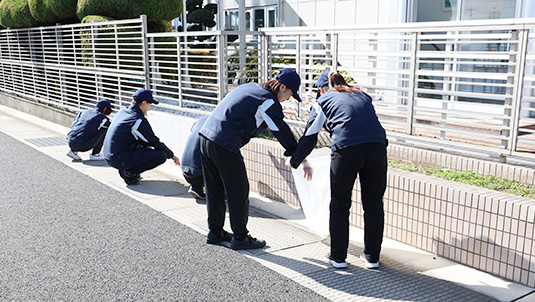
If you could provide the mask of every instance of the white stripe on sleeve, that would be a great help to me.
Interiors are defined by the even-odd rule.
[[[279,129],[268,114],[266,112],[274,103],[274,99],[269,99],[267,100],[266,100],[259,106],[257,111],[255,115],[256,121],[256,126],[258,127],[265,121],[268,127],[271,131],[279,131]]]
[[[138,119],[132,127],[131,130],[132,135],[133,135],[136,140],[140,140],[140,139],[148,143],[148,141],[142,134],[138,129],[142,121],[142,119]]]
[[[105,117],[101,122],[97,130],[99,130],[106,124],[107,120]],[[105,128],[107,128],[106,126]]]
[[[326,117],[319,104],[315,103],[311,106],[313,107],[317,114],[315,120],[305,134],[305,136],[313,135],[319,133],[319,132],[325,123],[326,121]]]

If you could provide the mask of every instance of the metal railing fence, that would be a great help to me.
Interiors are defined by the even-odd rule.
[[[147,33],[146,17],[142,16],[138,19],[0,31],[0,69],[3,75],[0,84],[0,91],[19,95],[69,111],[77,111],[90,107],[100,98],[110,99],[116,110],[130,102],[132,92],[141,87],[151,88],[161,103],[157,110],[210,112],[234,86],[246,82],[264,82],[271,78],[274,71],[284,67],[294,68],[302,77],[301,93],[304,103],[284,102],[288,118],[302,123],[306,118],[310,104],[315,101],[317,76],[327,68],[338,71],[345,75],[350,83],[356,83],[373,97],[377,113],[390,138],[414,143],[532,161],[535,156],[535,19],[519,19],[458,22],[438,22],[330,28],[311,28],[307,27],[263,29],[259,32],[220,31],[177,33]]]

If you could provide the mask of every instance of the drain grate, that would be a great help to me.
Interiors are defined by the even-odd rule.
[[[67,145],[67,141],[65,137],[57,136],[59,137],[52,137],[38,138],[26,139],[26,141],[38,147],[43,147],[60,146]]]

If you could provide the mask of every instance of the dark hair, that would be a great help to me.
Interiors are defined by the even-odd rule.
[[[277,96],[280,91],[282,83],[280,82],[275,78],[274,78],[264,83],[263,86],[272,90],[272,92]],[[279,71],[276,72],[275,77],[278,75]]]
[[[136,94],[133,94],[132,97],[133,97],[133,101],[132,102],[136,104],[138,106],[140,106],[144,100],[136,100]]]
[[[331,72],[330,74],[329,72],[329,89],[331,89],[339,92],[343,91],[347,92],[351,92],[360,93],[361,91],[360,87],[358,86],[352,86],[348,84],[347,83],[344,78],[340,73],[335,72]]]

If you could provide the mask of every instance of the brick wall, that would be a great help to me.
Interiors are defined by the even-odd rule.
[[[427,176],[389,168],[388,185],[384,200],[385,206],[385,236],[435,254],[531,287],[535,287],[535,242],[534,238],[535,200],[516,196]],[[299,201],[291,172],[284,164],[283,149],[277,142],[258,139],[254,139],[241,150],[247,166],[251,186],[251,190],[271,198],[299,207]],[[412,149],[408,147],[393,145],[389,147],[389,156],[402,156],[407,159],[412,157],[431,163],[435,160],[453,168],[466,169],[481,167],[482,172],[494,170],[533,182],[533,170],[528,168],[512,167],[499,163],[487,163],[483,160],[466,158],[450,155],[442,155],[438,152]],[[355,227],[363,228],[362,209],[360,202],[359,186],[357,181],[353,195],[353,205],[351,209],[350,221]]]

